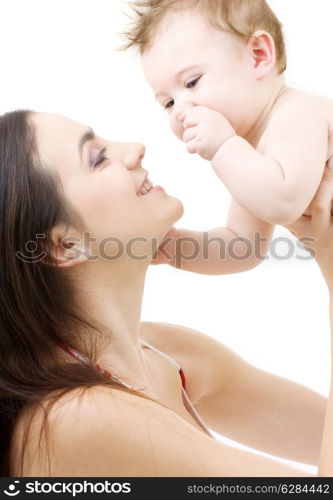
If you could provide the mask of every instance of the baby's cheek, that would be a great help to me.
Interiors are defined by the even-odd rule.
[[[184,131],[184,128],[182,122],[179,121],[175,116],[171,116],[170,119],[169,123],[171,130],[175,136],[181,140],[182,140]]]

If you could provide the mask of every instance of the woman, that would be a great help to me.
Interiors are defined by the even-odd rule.
[[[95,137],[92,130],[57,115],[19,111],[2,116],[0,120],[1,188],[1,270],[0,345],[1,475],[24,476],[301,476],[303,472],[264,457],[230,447],[214,439],[208,428],[261,450],[295,460],[317,464],[321,447],[319,474],[332,474],[332,420],[328,423],[322,440],[326,401],[321,396],[299,385],[254,368],[218,342],[200,333],[172,325],[140,323],[140,310],[146,271],[159,244],[182,213],[182,204],[159,187],[152,188],[141,162],[145,153],[143,145],[114,143]],[[326,278],[333,274],[326,257],[332,251],[333,237],[323,246],[318,262],[325,261],[324,272]],[[321,211],[308,225],[321,232]],[[300,225],[292,230],[301,232]]]

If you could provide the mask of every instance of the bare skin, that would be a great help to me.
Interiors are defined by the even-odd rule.
[[[174,366],[151,351],[147,351],[153,367],[155,380],[160,382],[157,400],[167,406],[168,410],[161,406],[115,390],[96,388],[89,390],[79,406],[77,391],[72,391],[70,398],[65,396],[51,415],[52,435],[56,444],[51,450],[54,476],[106,475],[181,476],[298,476],[309,475],[298,469],[229,447],[208,437],[193,419],[184,406],[181,396],[181,385],[179,375]],[[313,391],[293,382],[257,369],[222,344],[199,332],[173,325],[150,323],[141,323],[140,337],[174,358],[183,366],[187,381],[187,391],[193,404],[209,427],[225,436],[270,454],[314,465],[318,464],[326,404],[326,399]],[[36,470],[34,460],[36,443],[33,439],[28,450],[26,476],[49,474],[47,470]],[[41,415],[36,414],[31,434],[37,439]],[[193,449],[198,449],[204,458],[198,463],[191,456]],[[93,421],[99,435],[88,433]],[[173,463],[172,456],[182,457],[183,463]],[[102,455],[107,462],[102,464],[93,454]],[[114,439],[116,434],[120,439],[118,452]],[[147,450],[147,454],[139,458],[139,449]],[[120,457],[127,457],[122,469]],[[106,442],[109,447],[110,455],[106,455]],[[158,466],[154,463],[156,456],[160,458]],[[106,441],[103,447],[97,436]],[[84,445],[79,444],[81,432]],[[137,459],[133,449],[137,446]],[[187,450],[183,450],[185,440]]]
[[[86,142],[81,159],[77,145],[88,128],[56,115],[36,114],[33,120],[37,128],[39,151],[49,166],[57,172],[65,193],[82,216],[87,230],[100,238],[116,236],[125,242],[134,236],[145,235],[144,250],[148,257],[144,260],[134,260],[126,254],[116,261],[99,259],[91,261],[83,251],[76,260],[68,260],[68,248],[60,248],[59,241],[64,235],[62,226],[56,227],[53,234],[54,254],[59,266],[77,283],[77,298],[91,319],[100,321],[110,336],[110,345],[101,350],[97,362],[156,401],[151,401],[116,390],[99,387],[90,388],[81,398],[77,389],[60,399],[50,412],[50,451],[52,476],[305,476],[304,472],[276,461],[231,447],[211,438],[198,427],[184,406],[181,396],[181,381],[175,366],[149,350],[143,350],[139,342],[140,337],[174,357],[182,366],[187,376],[187,391],[195,406],[210,427],[223,434],[267,452],[313,464],[320,463],[323,471],[331,476],[332,431],[329,420],[325,429],[328,443],[321,439],[326,407],[325,399],[307,388],[264,372],[252,366],[220,343],[200,333],[177,326],[139,322],[145,274],[153,255],[149,242],[154,235],[160,242],[183,212],[179,201],[158,190],[142,197],[138,193],[144,177],[141,163],[144,152],[142,145],[113,143],[97,137]],[[24,470],[25,476],[44,476],[48,474],[45,463],[37,467],[36,457],[43,413],[36,409],[29,438]],[[12,442],[14,474],[27,415],[23,413]],[[80,250],[83,236],[71,227],[66,237],[72,240],[70,248]],[[105,146],[108,157],[101,170],[95,169],[96,155]],[[58,353],[72,363],[74,359],[62,351]],[[327,263],[326,277],[333,274]],[[293,233],[301,234],[300,228],[292,227]],[[318,198],[314,205],[314,221],[318,204]],[[327,407],[332,408],[332,392]],[[327,243],[320,254],[325,255]]]
[[[250,243],[251,257],[242,244],[233,247],[234,252],[221,259],[218,242],[205,246],[202,232],[175,228],[168,234],[174,239],[165,248],[165,252],[157,254],[155,263],[167,263],[185,270],[202,274],[227,274],[246,271],[258,265],[267,251],[276,224],[291,224],[307,211],[321,180],[326,162],[333,156],[333,100],[309,95],[286,86],[284,75],[277,73],[275,44],[271,35],[263,30],[257,30],[246,44],[223,30],[214,29],[208,22],[202,9],[191,8],[167,13],[156,30],[142,56],[142,64],[145,76],[158,102],[167,110],[171,131],[185,144],[189,153],[199,155],[210,162],[213,169],[230,193],[232,199],[225,227],[212,228],[208,233],[208,239],[219,238],[227,246],[237,238],[245,238]],[[201,250],[196,258],[179,260],[176,255],[176,238],[191,238]],[[181,251],[184,256],[193,254],[193,243],[185,242]],[[260,245],[256,244],[256,235],[261,237]]]

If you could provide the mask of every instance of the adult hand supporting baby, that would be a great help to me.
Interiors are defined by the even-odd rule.
[[[318,468],[318,476],[324,477],[333,475],[333,456],[332,452],[333,448],[333,220],[332,211],[333,189],[333,168],[329,168],[327,165],[320,185],[310,207],[311,216],[303,215],[294,223],[287,226],[296,237],[308,239],[305,246],[313,253],[325,279],[329,290],[330,298],[331,343],[331,373],[329,397],[327,402],[325,419]]]
[[[197,153],[204,159],[211,161],[224,142],[230,138],[236,135],[235,131],[225,116],[219,112],[203,106],[193,106],[185,113],[179,115],[179,120],[183,122],[184,130],[183,139],[189,153],[193,154]]]
[[[333,169],[326,166],[321,183],[309,207],[311,215],[303,215],[295,222],[286,226],[297,238],[301,240],[304,246],[309,252],[313,254],[323,274],[328,286],[333,294],[333,219],[332,214],[333,188]]]

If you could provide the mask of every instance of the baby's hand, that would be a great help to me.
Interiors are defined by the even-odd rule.
[[[203,158],[211,161],[223,143],[230,138],[236,135],[235,131],[227,119],[220,113],[212,109],[201,106],[193,106],[180,118],[183,122],[184,129],[183,140],[185,142],[188,152],[192,154],[197,153]]]

